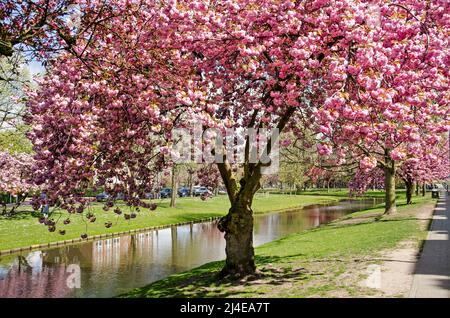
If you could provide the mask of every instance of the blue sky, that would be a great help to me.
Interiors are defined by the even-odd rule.
[[[31,74],[31,75],[42,74],[46,71],[45,70],[42,64],[39,62],[35,60],[34,60],[29,63],[28,64],[27,66]]]

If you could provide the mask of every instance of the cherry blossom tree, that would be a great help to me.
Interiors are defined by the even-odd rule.
[[[396,137],[388,135],[399,130],[399,141],[427,132],[438,133],[445,130],[437,119],[447,115],[446,104],[448,97],[445,63],[448,59],[445,36],[448,29],[446,3],[436,0],[422,4],[405,0],[406,9],[383,1],[320,0],[297,2],[289,0],[199,1],[181,1],[119,1],[114,7],[114,14],[97,27],[91,38],[80,37],[71,49],[78,54],[62,54],[51,64],[51,71],[40,83],[40,91],[30,92],[28,121],[33,127],[30,137],[34,143],[37,183],[49,189],[48,194],[54,202],[82,202],[79,190],[94,182],[111,192],[123,192],[128,203],[135,206],[142,205],[141,194],[150,191],[156,174],[169,164],[167,155],[174,144],[173,129],[198,121],[205,130],[212,128],[222,132],[231,128],[237,131],[253,127],[259,134],[263,129],[294,130],[298,122],[312,126],[318,118],[323,141],[317,148],[323,156],[332,152],[332,144],[347,145],[349,152],[355,149],[372,160],[371,144],[383,142],[386,150],[377,161],[392,170],[401,153]],[[238,164],[218,146],[211,150],[222,159],[216,164],[227,191],[231,207],[228,214],[219,221],[219,229],[225,233],[227,259],[221,274],[240,276],[255,273],[253,242],[253,198],[260,185],[266,162],[250,160],[251,140],[246,136],[244,146],[244,161]],[[401,117],[402,128],[393,120],[381,123],[375,121],[382,107]],[[371,3],[379,6],[382,16],[381,26],[372,27]],[[264,146],[266,153],[271,154],[274,136]],[[417,123],[411,124],[412,118],[404,118],[401,112],[417,117]],[[372,143],[363,129],[376,139]],[[368,145],[357,142],[364,138]],[[412,130],[407,134],[407,122]]]
[[[426,144],[416,145],[419,148],[414,152],[415,156],[404,160],[399,166],[395,174],[404,182],[406,190],[406,203],[411,204],[413,195],[416,186],[420,183],[430,183],[447,179],[450,174],[450,166],[449,159],[450,157],[447,138],[442,138],[441,142],[435,145]],[[349,185],[351,192],[359,195],[364,193],[368,187],[375,185],[378,187],[384,185],[384,171],[377,166],[372,168],[374,164],[369,162],[361,161],[361,166],[356,172],[352,180]]]
[[[434,145],[426,144],[422,144],[416,152],[416,157],[409,158],[402,163],[398,170],[397,174],[405,182],[407,204],[412,204],[412,196],[415,190],[415,187],[420,183],[429,183],[447,179],[450,174],[450,157],[448,139],[446,135],[439,144]],[[418,158],[417,154],[421,154]]]
[[[354,176],[349,184],[350,195],[361,195],[365,193],[370,187],[375,188],[384,187],[384,174],[383,170],[377,167],[368,171],[361,169],[357,169]]]
[[[424,182],[423,178],[428,172],[424,165],[419,164],[420,160],[415,158],[404,161],[399,168],[397,173],[403,181],[405,185],[406,189],[406,203],[411,205],[412,201],[412,197],[416,187],[418,180],[422,180]],[[428,175],[425,177],[428,178],[432,176]],[[437,162],[432,162],[435,164]]]
[[[307,183],[311,180],[309,173],[312,172],[312,168],[318,166],[320,159],[314,146],[314,134],[303,127],[297,127],[297,133],[287,133],[282,135],[280,142],[282,146],[280,150],[280,166],[278,174],[278,179],[282,182],[296,187],[306,188]]]
[[[213,191],[217,189],[218,189],[219,186],[221,182],[221,177],[219,172],[216,166],[214,165],[208,164],[210,165],[204,165],[197,170],[197,177],[199,181],[202,185],[206,186]]]
[[[82,51],[73,51],[73,47],[79,38],[88,39],[93,36],[97,27],[106,19],[114,15],[112,1],[102,0],[22,0],[18,1],[1,1],[0,6],[0,57],[4,56],[9,57],[13,56],[14,52],[20,52],[31,59],[44,60],[62,51],[72,52],[78,58],[82,58]]]
[[[30,176],[32,171],[33,160],[31,155],[25,154],[11,154],[5,151],[0,151],[0,189],[2,210],[1,214],[5,216],[10,216],[14,214],[19,206],[22,204],[29,194],[30,191],[35,190],[35,187],[30,180]],[[14,204],[9,205],[4,195],[13,195],[18,197]]]
[[[398,166],[410,157],[418,157],[417,142],[423,142],[433,145],[437,144],[441,134],[449,129],[449,116],[448,64],[449,60],[448,37],[445,33],[449,26],[448,11],[449,3],[441,1],[418,2],[414,1],[403,1],[399,3],[392,3],[388,1],[375,1],[371,3],[376,5],[377,19],[353,31],[354,38],[346,42],[348,56],[336,56],[331,63],[329,76],[341,89],[329,96],[317,114],[320,126],[318,128],[323,135],[324,143],[319,151],[325,154],[332,153],[332,148],[343,149],[345,153],[350,153],[365,166],[369,168],[379,167],[383,169],[385,178],[386,200],[385,214],[396,212],[395,193],[395,177]],[[356,24],[362,18],[357,16]]]

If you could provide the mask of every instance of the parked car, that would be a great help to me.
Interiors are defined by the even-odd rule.
[[[170,188],[163,188],[160,192],[160,197],[163,198],[167,198],[171,197],[172,191],[172,189]]]
[[[158,195],[153,193],[147,192],[149,193],[145,193],[144,197],[146,198],[144,199],[155,199],[157,196]]]
[[[111,195],[105,192],[103,192],[101,193],[96,195],[96,201],[99,202],[103,202],[109,200],[111,197]],[[118,193],[115,198],[117,200],[124,200],[125,198],[125,197],[124,193]]]
[[[178,189],[178,193],[179,197],[188,197],[189,195],[189,189],[185,187],[182,187]]]
[[[201,186],[199,187],[194,187],[193,191],[193,195],[196,196],[206,195],[210,195],[212,194],[211,191],[209,191],[207,187]]]
[[[96,201],[98,202],[102,202],[107,201],[110,197],[110,195],[105,192],[103,192],[96,195]]]

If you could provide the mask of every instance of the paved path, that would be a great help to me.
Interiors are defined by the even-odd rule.
[[[450,227],[450,197],[444,192],[440,192],[441,198],[438,202],[434,212],[432,224],[426,240],[423,251],[416,267],[412,286],[409,297],[428,298],[450,298],[450,243],[449,239]]]

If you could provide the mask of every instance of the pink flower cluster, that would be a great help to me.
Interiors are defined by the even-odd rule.
[[[369,171],[373,169],[377,166],[377,159],[373,157],[365,157],[361,159],[360,164],[360,169],[365,172]]]
[[[30,178],[32,174],[33,159],[31,155],[25,154],[10,154],[9,152],[1,151],[0,154],[0,193],[8,193],[14,195],[23,194],[35,189],[36,189],[35,185],[31,182]]]

